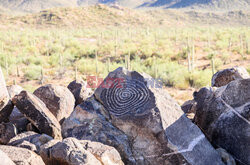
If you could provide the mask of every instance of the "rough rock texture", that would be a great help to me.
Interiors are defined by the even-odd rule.
[[[195,100],[189,100],[185,102],[181,107],[181,108],[186,115],[189,119],[193,120],[193,119],[195,115],[196,110],[196,106],[197,104]]]
[[[195,122],[202,130],[214,145],[219,146],[224,149],[228,152],[239,162],[246,164],[250,164],[250,147],[249,142],[250,136],[249,131],[250,133],[250,79],[243,79],[241,80],[236,80],[231,82],[227,85],[217,89],[209,88],[202,88],[197,94],[195,98],[197,102],[197,109],[195,117]]]
[[[14,108],[14,106],[10,100],[9,100],[7,104],[1,109],[3,110],[0,110],[0,122],[8,122],[9,121],[9,117],[11,114]]]
[[[85,150],[83,146],[77,139],[73,138],[66,138],[68,139],[64,139],[62,142],[55,140],[53,140],[47,143],[41,147],[41,149],[40,154],[44,161],[47,165],[52,165],[56,164],[65,165],[102,165],[100,161],[92,154],[89,151]]]
[[[94,97],[88,99],[76,108],[69,118],[62,125],[62,129],[64,136],[68,137],[72,136],[80,139],[84,139],[96,141],[115,147],[121,155],[125,164],[157,164],[161,165],[170,164],[198,164],[201,162],[204,164],[223,164],[218,154],[211,146],[197,126],[193,125],[191,121],[186,118],[181,110],[179,105],[175,102],[165,90],[158,88],[161,87],[160,82],[154,80],[146,74],[142,75],[136,72],[130,72],[122,68],[119,68],[111,72],[101,85],[97,89],[94,93]],[[108,141],[116,142],[123,141],[123,146],[117,145]],[[114,138],[115,132],[119,132],[120,137],[127,137],[121,140],[118,136]],[[192,129],[191,133],[184,129]],[[187,138],[179,138],[180,135]]]
[[[226,165],[236,165],[236,163],[232,156],[228,153],[227,152],[227,151],[222,148],[219,148],[215,150],[220,154],[220,155],[223,161]]]
[[[213,75],[212,80],[212,86],[215,87],[220,87],[225,85],[234,80],[243,79],[245,79],[250,78],[249,74],[248,73],[245,68],[241,67],[232,67],[234,68],[226,69],[219,71]]]
[[[121,131],[115,127],[102,116],[100,110],[97,108],[102,108],[96,100],[92,97],[86,100],[81,104],[77,106],[69,118],[66,119],[62,125],[62,129],[63,137],[74,137],[81,140],[88,140],[93,141],[100,142],[107,145],[115,147],[121,155],[125,164],[135,164],[135,160],[133,156],[128,137]]]
[[[20,118],[14,120],[10,120],[10,124],[11,123],[16,126],[17,132],[18,134],[23,132],[27,131],[27,125],[30,123],[28,119],[24,117]]]
[[[75,104],[76,106],[80,104],[89,97],[91,97],[89,96],[93,93],[91,89],[92,88],[87,88],[87,82],[86,82],[82,80],[74,80],[76,81],[72,81],[68,86],[68,89],[71,91],[75,98]]]
[[[15,126],[13,124],[9,123],[1,123],[0,126],[0,144],[7,144],[11,138],[15,137],[17,135],[17,131]]]
[[[0,151],[0,160],[1,164],[6,165],[15,165],[15,164],[8,156],[8,155],[1,150]]]
[[[110,146],[105,145],[101,143],[89,141],[87,140],[82,140],[79,142],[83,145],[84,149],[92,153],[102,164],[103,165],[124,165],[124,164],[121,159],[120,155],[115,148],[114,148]]]
[[[48,110],[43,102],[38,98],[34,95],[23,90],[20,94],[15,96],[12,101],[14,103],[21,113],[23,113],[28,120],[36,127],[37,127],[39,131],[53,137],[53,138],[57,139],[61,139],[61,129],[60,125],[52,113]]]
[[[1,150],[6,153],[11,160],[17,165],[45,165],[43,161],[40,156],[39,156],[35,153],[27,149],[21,148],[10,146],[8,146],[0,145],[0,150]]]
[[[69,116],[74,109],[75,101],[74,97],[70,91],[65,87],[56,85],[46,85],[39,88],[34,91],[34,95],[35,95],[39,98],[44,102],[46,106],[50,111],[56,118],[59,122],[62,122],[65,118],[69,117]]]
[[[39,153],[40,149],[41,146],[46,143],[53,139],[53,138],[45,134],[38,134],[34,132],[29,131],[21,134],[19,134],[13,138],[9,141],[8,145],[24,148],[28,149],[37,153]]]

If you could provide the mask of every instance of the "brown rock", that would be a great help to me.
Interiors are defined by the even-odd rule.
[[[11,160],[17,165],[45,165],[43,161],[40,156],[39,156],[35,153],[27,149],[21,148],[10,146],[8,146],[0,145],[0,150],[1,150],[6,153]]]
[[[250,78],[248,73],[245,68],[241,67],[232,67],[234,68],[226,69],[219,71],[213,75],[212,80],[212,86],[215,87],[220,87],[225,85],[229,83],[234,80],[237,80]]]
[[[50,112],[42,101],[34,95],[25,91],[23,91],[18,95],[17,95],[13,98],[13,102],[19,110],[20,112],[24,114],[27,119],[42,133],[44,133],[56,139],[61,139],[61,130],[60,125],[52,113]]]
[[[60,123],[66,118],[70,115],[74,108],[74,106],[75,100],[73,95],[66,87],[55,85],[46,85],[39,88],[34,91],[34,95],[35,95],[39,98],[44,102],[46,106],[50,111],[56,118]]]
[[[68,86],[68,89],[71,91],[74,96],[76,101],[75,100],[75,104],[76,106],[80,104],[85,100],[92,95],[93,92],[92,92],[91,88],[88,88],[87,86],[87,82],[86,82],[82,80],[76,80],[72,81]]]

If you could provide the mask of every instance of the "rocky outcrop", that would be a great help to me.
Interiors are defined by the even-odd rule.
[[[196,106],[197,104],[195,100],[189,100],[185,102],[181,107],[182,110],[189,119],[193,120],[193,119],[195,115],[196,110]]]
[[[8,146],[0,145],[0,150],[1,150],[8,155],[9,158],[17,165],[45,165],[43,161],[40,156],[39,156],[35,153],[27,149],[21,148],[10,146]]]
[[[227,69],[226,69],[219,71],[213,75],[212,80],[212,86],[215,87],[220,87],[225,85],[229,83],[234,80],[237,80],[250,78],[250,77],[246,69],[242,67],[235,67]]]
[[[13,124],[9,123],[1,123],[0,126],[0,144],[7,144],[11,138],[15,137],[17,135],[17,131],[15,126]]]
[[[11,102],[10,101],[9,95],[7,90],[5,80],[0,66],[0,123],[4,121],[8,121],[8,118],[11,113],[13,109],[13,106]]]
[[[89,96],[93,93],[90,87],[89,89],[87,86],[87,82],[86,82],[82,80],[76,80],[72,81],[68,86],[68,89],[71,91],[75,98],[75,104],[76,106],[80,104],[89,97],[91,97]]]
[[[15,164],[8,156],[8,155],[1,150],[0,151],[0,160],[1,164],[6,165],[15,165]]]
[[[43,135],[33,132],[29,131],[27,132],[26,132],[19,134],[13,138],[9,141],[8,145],[24,148],[28,149],[37,153],[39,153],[40,149],[41,146],[52,140],[53,140],[53,138],[45,134],[41,134]]]
[[[59,122],[63,122],[64,119],[68,117],[74,109],[75,101],[74,97],[70,91],[65,87],[56,85],[53,85],[49,84],[51,85],[46,85],[39,88],[34,91],[34,95],[35,95],[44,102],[46,106],[50,111],[56,118]]]
[[[64,139],[62,142],[55,140],[53,140],[47,143],[41,147],[40,155],[41,155],[44,161],[47,165],[59,164],[72,165],[82,165],[80,164],[89,165],[102,165],[100,161],[92,154],[88,151],[83,148],[83,146],[77,139],[73,138],[66,138],[68,139]]]
[[[249,158],[250,148],[249,142],[250,136],[250,79],[242,79],[233,81],[226,85],[219,88],[202,88],[197,94],[195,98],[197,102],[197,109],[195,117],[195,122],[202,130],[213,144],[220,147],[225,149],[228,152],[239,162],[245,164],[250,164],[250,156]]]
[[[88,99],[78,106],[68,119],[62,124],[62,129],[64,137],[75,137],[79,139],[85,139],[100,142],[114,147],[120,152],[125,164],[184,164],[223,164],[218,154],[206,139],[203,133],[188,119],[184,116],[179,105],[176,103],[164,89],[159,89],[159,82],[154,80],[146,74],[142,75],[136,72],[131,72],[121,68],[119,68],[110,73],[107,77],[94,93],[94,97]],[[123,146],[116,143],[122,141]]]
[[[42,133],[44,133],[56,139],[61,139],[61,128],[59,123],[54,116],[47,108],[45,104],[38,98],[34,95],[23,90],[20,94],[15,96],[12,101],[14,103],[21,113],[23,113],[26,118]]]

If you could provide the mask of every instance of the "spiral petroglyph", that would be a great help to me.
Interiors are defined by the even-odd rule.
[[[149,90],[144,82],[133,79],[134,80],[128,79],[124,80],[126,81],[114,81],[112,88],[108,88],[107,90],[103,91],[102,96],[104,103],[105,107],[109,110],[110,113],[116,116],[122,116],[126,114],[131,113],[138,114],[143,112],[143,108],[140,108],[149,101],[150,93],[149,95]]]

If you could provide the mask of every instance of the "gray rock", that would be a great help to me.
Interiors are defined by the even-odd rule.
[[[223,164],[218,154],[213,148],[199,129],[188,119],[184,116],[179,105],[176,103],[164,89],[160,89],[161,86],[158,81],[154,81],[151,77],[145,74],[142,75],[136,72],[131,72],[122,68],[118,68],[107,76],[102,84],[98,87],[94,93],[94,97],[89,98],[85,102],[78,106],[68,119],[63,123],[62,128],[64,136],[69,137],[73,136],[79,139],[85,139],[100,142],[115,147],[120,154],[125,164],[157,164],[161,165],[170,164],[201,164],[206,163],[219,164]],[[119,133],[120,137],[114,137],[115,133]],[[122,141],[123,146],[115,144]],[[179,135],[187,138],[179,138]],[[108,141],[117,142],[112,144]],[[191,129],[191,133],[187,131]],[[200,162],[196,160],[201,159]],[[127,137],[122,139],[121,137]],[[191,148],[185,148],[191,146]]]
[[[76,106],[80,104],[85,100],[92,95],[93,92],[92,92],[91,88],[88,88],[87,86],[87,82],[86,82],[82,80],[76,80],[72,81],[68,86],[68,89],[71,91],[75,98],[75,104]]]
[[[194,117],[196,112],[196,106],[197,104],[195,100],[189,100],[185,102],[181,107],[181,108],[185,114],[189,119],[193,120]]]
[[[19,119],[24,117],[24,115],[15,107],[14,107],[12,112],[9,117],[9,121],[11,121],[11,122]]]
[[[69,116],[74,109],[75,101],[73,94],[67,88],[62,86],[54,85],[48,84],[50,85],[46,85],[39,88],[34,91],[34,95],[35,95],[39,98],[44,102],[46,106],[50,111],[56,118],[61,124],[65,118],[69,117]]]
[[[13,138],[9,141],[8,145],[24,148],[28,149],[37,153],[39,153],[40,149],[40,147],[44,144],[45,144],[50,141],[54,139],[53,138],[45,134],[41,134],[43,135],[34,132],[28,131],[30,132],[26,132],[19,134]]]
[[[15,126],[13,124],[9,123],[1,123],[0,126],[0,144],[7,144],[11,138],[15,137],[17,135],[17,131]]]
[[[20,94],[22,90],[23,91],[24,90],[21,86],[17,85],[10,85],[12,86],[7,86],[7,88],[9,95],[11,99],[15,97],[13,96]]]
[[[1,164],[6,165],[15,165],[15,164],[8,156],[8,155],[1,150],[0,151],[0,160]]]
[[[34,95],[23,90],[20,94],[15,96],[12,101],[14,103],[21,113],[23,113],[26,118],[42,133],[44,133],[56,139],[61,139],[61,128],[59,123],[52,113],[50,112],[42,101]]]
[[[10,120],[9,124],[10,123],[13,124],[13,126],[14,124],[17,130],[17,132],[18,134],[23,132],[27,131],[27,125],[30,123],[28,119],[24,117],[20,118],[14,120]]]
[[[102,164],[103,165],[124,165],[124,164],[121,159],[120,155],[115,148],[114,148],[110,146],[105,145],[101,143],[89,141],[87,140],[82,140],[79,142],[83,145],[84,149],[88,151],[94,155]]]
[[[215,150],[220,154],[220,155],[223,161],[226,165],[236,165],[236,163],[234,159],[227,151],[222,148],[219,148]]]
[[[250,78],[250,77],[246,69],[242,67],[235,67],[227,69],[226,69],[219,71],[213,75],[212,80],[212,86],[215,87],[220,87],[225,85],[229,83],[234,80],[237,80]]]
[[[100,104],[92,97],[85,101],[81,104],[77,106],[69,118],[66,119],[62,125],[62,129],[63,137],[74,137],[81,140],[88,140],[102,143],[111,146],[115,147],[121,155],[122,159],[125,164],[135,164],[135,160],[133,157],[132,150],[130,146],[130,141],[126,135],[121,131],[115,127],[102,116],[97,107],[102,108]]]
[[[43,161],[40,156],[33,152],[27,149],[21,148],[10,146],[0,145],[0,150],[1,150],[6,153],[11,160],[17,165],[45,165]]]
[[[250,149],[249,141],[250,137],[250,121],[250,79],[242,79],[233,81],[226,85],[217,89],[207,88],[202,88],[197,94],[195,99],[197,102],[197,109],[195,117],[195,123],[199,126],[214,145],[219,146],[224,149],[234,157],[236,161],[241,162],[244,164],[250,164],[250,155],[249,157]]]
[[[78,165],[101,165],[101,162],[92,154],[88,151],[83,148],[83,146],[77,139],[73,138],[66,138],[68,139],[64,139],[62,142],[55,140],[53,140],[48,143],[47,143],[41,147],[40,155],[41,155],[45,163],[49,165],[56,164]]]

